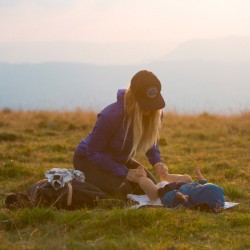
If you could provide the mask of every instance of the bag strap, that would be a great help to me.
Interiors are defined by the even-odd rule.
[[[48,181],[47,179],[44,179],[42,180],[37,183],[37,187],[36,185],[35,188],[31,194],[30,194],[32,199],[34,199],[34,201],[37,197],[37,195],[39,190],[47,185]]]
[[[48,180],[46,179],[44,179],[36,183],[34,187],[29,193],[29,194],[31,198],[31,199],[36,200],[37,198],[38,193],[40,189],[48,185]],[[72,205],[73,189],[71,182],[67,182],[66,185],[67,183],[68,191],[67,202],[67,206],[71,206]]]
[[[67,206],[71,206],[72,202],[73,189],[72,186],[71,182],[67,182],[66,185],[67,183],[68,190],[67,205]]]

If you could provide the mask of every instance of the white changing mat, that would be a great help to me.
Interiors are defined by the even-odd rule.
[[[155,201],[150,201],[147,195],[140,195],[128,194],[127,197],[133,201],[140,203],[132,206],[131,207],[132,209],[136,209],[145,206],[163,206],[160,199],[158,199]],[[231,202],[225,202],[224,209],[228,209],[233,207],[239,205],[239,203]]]

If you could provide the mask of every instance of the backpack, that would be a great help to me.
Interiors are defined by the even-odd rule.
[[[11,209],[19,207],[24,207],[23,202],[22,202],[24,198],[27,201],[25,206],[32,206],[36,205],[41,206],[54,206],[58,209],[72,210],[84,208],[94,208],[99,200],[105,198],[105,193],[97,187],[91,184],[86,182],[82,182],[74,179],[63,187],[57,190],[54,189],[47,179],[45,179],[37,182],[30,186],[28,190],[27,194],[20,195],[20,193],[10,194],[6,197],[5,202],[6,206]]]

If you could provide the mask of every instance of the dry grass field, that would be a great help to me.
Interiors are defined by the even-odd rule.
[[[4,199],[7,193],[19,191],[25,192],[31,184],[44,177],[44,173],[53,167],[72,168],[72,158],[75,148],[81,139],[87,135],[95,121],[96,113],[79,110],[73,112],[25,111],[13,111],[5,109],[0,111],[0,200],[1,204],[0,213],[0,249],[250,249],[250,116],[249,112],[224,116],[205,113],[197,115],[183,115],[172,113],[165,113],[161,135],[159,142],[162,157],[172,173],[187,173],[193,176],[194,167],[198,165],[208,180],[223,187],[226,195],[231,201],[240,202],[239,206],[218,214],[206,213],[184,209],[178,210],[170,210],[162,208],[148,208],[133,210],[123,207],[101,207],[92,210],[84,209],[76,211],[61,211],[51,208],[28,208],[11,211],[4,207]],[[142,162],[149,170],[154,171],[143,155],[138,155],[137,160]]]

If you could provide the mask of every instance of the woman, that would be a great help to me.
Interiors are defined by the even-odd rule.
[[[162,114],[162,110],[165,106],[165,102],[161,95],[161,83],[153,73],[143,69],[134,75],[129,88],[125,90],[118,90],[117,101],[103,109],[98,115],[98,118],[92,132],[84,139],[79,144],[75,152],[73,160],[74,168],[83,171],[87,182],[91,183],[97,186],[105,192],[111,194],[125,195],[129,193],[135,193],[139,194],[143,193],[138,184],[139,178],[143,176],[146,170],[147,177],[156,183],[155,178],[145,169],[137,166],[143,166],[133,159],[137,152],[144,152],[160,178],[169,181],[191,181],[189,176],[185,175],[172,175],[168,173],[168,169],[162,162],[157,142],[161,125]]]

